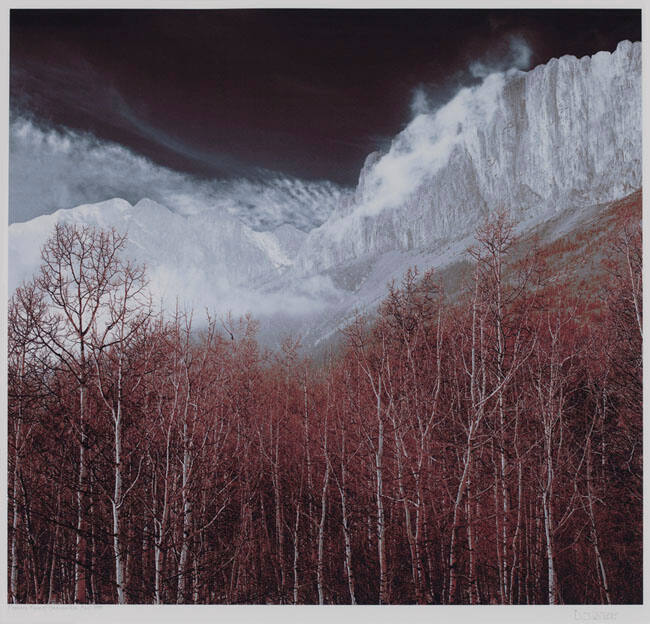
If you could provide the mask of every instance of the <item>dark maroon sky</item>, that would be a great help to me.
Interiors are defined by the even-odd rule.
[[[433,99],[443,100],[471,79],[466,69],[475,58],[497,57],[513,34],[524,38],[533,50],[532,66],[566,53],[580,56],[614,48],[621,39],[641,39],[641,11],[571,10],[480,11],[474,10],[232,10],[188,11],[12,10],[11,15],[11,112],[30,115],[39,123],[89,131],[101,139],[114,140],[167,166],[205,176],[253,175],[258,166],[307,178],[324,178],[346,184],[354,184],[365,155],[387,141],[409,121],[412,91],[423,83]]]

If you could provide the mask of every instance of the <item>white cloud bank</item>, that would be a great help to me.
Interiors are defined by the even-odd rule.
[[[244,179],[218,180],[201,179],[160,166],[126,148],[111,142],[99,140],[91,135],[64,129],[43,128],[25,117],[16,116],[10,124],[9,202],[9,222],[20,222],[64,208],[120,197],[134,203],[143,198],[150,198],[182,214],[192,214],[214,210],[234,216],[256,230],[269,230],[287,222],[306,232],[321,224],[338,204],[345,190],[330,182],[310,182],[269,173],[267,180],[257,181]]]

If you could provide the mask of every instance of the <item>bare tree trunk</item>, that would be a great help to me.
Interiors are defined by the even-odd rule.
[[[519,579],[517,584],[518,592],[517,604],[521,602],[521,579],[519,557],[520,557],[521,543],[522,500],[523,492],[522,475],[523,471],[522,469],[521,460],[518,455],[517,462],[518,479],[517,500],[517,518],[515,532],[512,539],[512,562],[511,566],[509,594],[510,598],[510,604],[514,604],[514,593],[515,573],[516,571]]]
[[[385,523],[383,499],[383,457],[384,435],[384,424],[381,412],[381,397],[382,385],[380,376],[378,384],[378,389],[376,394],[377,406],[378,432],[378,442],[375,457],[376,485],[377,523],[378,551],[380,573],[379,584],[379,604],[384,604],[388,603],[388,590],[387,567],[385,547]]]
[[[318,549],[317,572],[317,583],[319,602],[320,606],[324,604],[323,578],[324,558],[324,540],[325,524],[327,508],[327,495],[330,473],[330,463],[326,457],[326,464],[321,499],[321,515],[318,534]],[[327,433],[325,433],[325,454],[327,457]],[[327,420],[324,425],[327,427]]]
[[[77,498],[77,524],[75,562],[75,589],[74,602],[78,604],[87,602],[87,542],[86,538],[87,528],[84,505],[84,491],[87,475],[85,452],[86,440],[84,415],[85,407],[85,387],[83,383],[79,390],[80,405],[79,412],[80,441],[79,454],[79,464]]]
[[[192,598],[193,604],[198,604],[199,600],[199,588],[198,565],[198,560],[196,556],[194,556],[193,563],[194,563],[193,568],[193,585]]]
[[[419,581],[417,566],[417,560],[415,538],[413,534],[410,509],[409,504],[404,485],[402,460],[403,454],[402,443],[399,436],[397,424],[393,418],[393,428],[395,444],[396,446],[395,451],[397,459],[397,476],[398,488],[404,511],[404,525],[408,543],[411,560],[411,572],[415,595],[417,604],[421,604],[421,591]]]
[[[422,517],[423,515],[423,531],[422,535],[424,548],[424,553],[429,581],[428,593],[430,598],[433,599],[434,594],[433,581],[434,576],[433,555],[430,543],[430,523],[426,514],[427,509],[423,502]]]
[[[502,404],[503,398],[499,395],[500,433],[497,441],[499,446],[499,464],[495,468],[495,519],[497,554],[498,565],[500,573],[499,586],[502,604],[509,604],[507,556],[507,527],[508,505],[507,488],[505,478],[505,457],[504,448],[505,442],[503,434],[504,426],[503,406]]]
[[[143,526],[141,546],[140,571],[140,580],[139,591],[143,601],[144,596],[149,596],[147,577],[150,566],[151,555],[150,557],[149,535],[151,535],[151,527],[148,521],[146,506],[143,506],[142,526]]]
[[[501,510],[494,509],[496,513],[501,515],[500,523],[502,531],[498,532],[499,522],[496,523],[497,529],[496,542],[499,549],[500,585],[502,604],[509,603],[507,577],[507,529],[508,501],[506,480],[505,439],[505,423],[504,390],[505,376],[504,372],[505,352],[506,346],[503,326],[502,285],[502,259],[500,254],[495,259],[497,310],[496,326],[497,340],[497,382],[499,389],[498,394],[499,434],[498,440],[499,448],[499,467],[494,476],[500,484]],[[495,503],[498,501],[495,492]]]
[[[20,527],[19,498],[19,492],[18,488],[19,478],[18,474],[19,470],[19,450],[21,426],[22,424],[20,421],[21,415],[19,410],[19,419],[16,425],[15,444],[15,449],[12,496],[13,504],[12,526],[11,549],[11,563],[10,586],[11,602],[15,604],[18,602],[17,596],[18,592],[18,570],[19,566],[18,559],[18,551],[19,547],[18,540]]]
[[[542,503],[544,519],[544,529],[546,541],[546,550],[548,581],[548,602],[552,605],[557,604],[556,576],[555,573],[553,543],[553,523],[551,501],[552,484],[553,480],[550,431],[545,434],[546,448],[546,481],[542,495]]]
[[[500,521],[503,521],[503,516],[500,512],[499,503],[499,468],[495,462],[494,453],[494,439],[492,439],[491,445],[492,463],[494,467],[494,474],[493,493],[495,516],[494,514],[495,526],[495,541],[498,576],[499,579],[498,584],[501,604],[506,604],[506,596],[504,580],[505,568],[505,563],[503,560],[502,543],[502,537],[500,529]]]
[[[284,601],[284,596],[286,585],[286,573],[284,557],[284,531],[282,513],[282,506],[280,486],[280,477],[278,469],[280,461],[279,452],[279,424],[275,435],[274,448],[274,457],[272,461],[272,479],[274,498],[276,534],[278,554],[278,562],[280,570],[280,591],[281,601]]]
[[[120,538],[120,509],[122,502],[122,451],[121,428],[121,407],[119,404],[114,419],[115,468],[114,481],[114,489],[112,501],[113,537],[113,546],[115,562],[115,571],[117,598],[118,604],[125,604],[125,598],[124,561],[122,557],[122,546]]]
[[[611,604],[611,598],[604,563],[600,552],[598,534],[596,527],[593,504],[591,469],[592,467],[591,452],[591,434],[587,441],[587,489],[588,511],[590,521],[593,547],[597,563],[597,571],[600,581],[600,588],[606,597],[607,604]]]
[[[352,605],[356,605],[355,587],[355,583],[352,565],[352,554],[349,523],[347,511],[346,494],[345,490],[346,486],[345,448],[345,434],[342,430],[341,443],[341,481],[339,485],[339,491],[341,499],[342,521],[345,549],[345,566],[351,603]]]
[[[467,430],[467,437],[463,460],[463,471],[457,488],[453,511],[452,526],[449,549],[449,587],[447,597],[449,603],[455,602],[458,573],[457,568],[458,562],[456,552],[457,535],[460,525],[460,518],[461,506],[470,475],[472,459],[472,448],[474,444],[474,436],[483,417],[483,413],[485,398],[486,374],[482,356],[484,341],[484,333],[483,320],[479,316],[479,287],[478,264],[475,279],[475,289],[472,307],[471,336],[471,361],[469,373],[471,408],[470,421]]]
[[[293,604],[298,605],[299,589],[298,567],[299,555],[299,536],[300,514],[301,502],[300,498],[297,503],[294,528],[293,533],[294,552],[293,561]],[[299,494],[299,498],[302,494],[302,486]]]
[[[182,467],[182,486],[181,490],[182,498],[182,507],[183,511],[182,524],[181,552],[178,567],[177,604],[182,604],[185,598],[185,594],[187,567],[187,563],[189,551],[189,544],[190,520],[191,508],[188,494],[189,480],[189,464],[190,460],[188,444],[187,420],[184,424],[184,453]]]
[[[101,586],[97,578],[94,562],[97,560],[97,549],[96,528],[102,524],[99,518],[99,505],[95,504],[93,488],[93,480],[88,478],[88,530],[90,541],[88,550],[87,587],[87,596],[90,603],[102,602]]]
[[[72,602],[74,594],[72,590],[74,585],[69,582],[70,577],[69,568],[68,570],[62,558],[61,561],[61,573],[62,595],[63,599],[62,602],[67,604]],[[71,579],[74,580],[74,577]]]
[[[19,480],[21,485],[23,502],[23,523],[29,547],[29,559],[31,571],[32,583],[34,590],[34,601],[37,602],[40,592],[40,588],[38,578],[38,562],[36,550],[36,540],[33,532],[31,520],[31,502],[28,496],[23,477],[21,472],[19,472]],[[27,574],[25,579],[27,582]]]
[[[307,482],[308,490],[307,494],[308,510],[308,518],[313,519],[313,493],[314,491],[312,475],[311,446],[309,420],[309,415],[307,389],[307,379],[306,374],[303,383],[304,405],[304,441],[306,453],[307,475]],[[308,524],[308,530],[313,545],[313,525],[311,521]]]
[[[52,545],[52,552],[50,564],[50,568],[48,590],[48,596],[47,601],[49,605],[53,602],[53,594],[54,580],[56,569],[57,556],[56,553],[60,530],[60,518],[61,496],[61,485],[60,482],[57,492],[57,503],[55,521],[55,530]]]
[[[422,541],[424,510],[423,512],[424,502],[424,498],[421,491],[421,463],[417,478],[417,503],[415,525],[415,541],[416,572],[418,583],[419,593],[415,596],[419,604],[425,604],[424,589],[424,582],[422,558],[423,557],[421,539]]]
[[[160,532],[161,534],[160,524],[156,521],[156,530],[154,546],[154,567],[155,571],[154,576],[154,600],[155,604],[162,604],[162,578],[163,574],[162,567],[162,554]]]
[[[466,509],[467,533],[469,568],[468,586],[469,604],[477,604],[478,600],[476,582],[476,567],[474,543],[472,506],[471,489],[471,478],[468,474],[467,485]]]
[[[469,476],[471,457],[471,448],[473,441],[473,423],[468,433],[467,445],[465,450],[463,471],[458,486],[456,496],[454,503],[451,536],[449,550],[449,582],[448,601],[451,605],[455,600],[458,574],[457,573],[457,566],[458,562],[456,552],[456,548],[457,534],[460,527],[460,512]]]
[[[165,468],[162,508],[158,517],[158,507],[156,493],[156,487],[157,479],[154,471],[154,487],[152,493],[153,522],[155,530],[154,541],[154,600],[157,605],[163,603],[163,568],[162,547],[165,533],[167,529],[167,523],[169,504],[169,497],[171,457],[171,443],[172,427],[173,421],[170,420],[167,428],[165,456]]]

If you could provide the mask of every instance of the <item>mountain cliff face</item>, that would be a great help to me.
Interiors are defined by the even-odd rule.
[[[295,263],[302,273],[320,272],[357,259],[394,250],[428,249],[445,239],[464,237],[489,213],[504,207],[519,219],[617,199],[641,187],[641,43],[621,42],[614,53],[600,52],[591,57],[563,56],[528,72],[512,71],[488,76],[480,86],[461,90],[451,101],[437,111],[417,116],[394,140],[387,154],[370,154],[361,173],[354,200],[343,215],[335,213],[322,226],[310,232]]]

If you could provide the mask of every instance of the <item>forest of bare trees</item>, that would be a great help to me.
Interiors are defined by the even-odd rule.
[[[526,604],[639,603],[642,599],[641,229],[638,220],[626,220],[609,238],[601,272],[577,289],[575,280],[550,268],[542,247],[520,245],[511,224],[502,214],[479,230],[461,295],[448,299],[434,273],[408,272],[401,284],[393,285],[375,317],[358,319],[344,331],[344,346],[313,363],[303,356],[297,340],[287,339],[276,353],[258,346],[254,319],[200,318],[187,310],[155,311],[146,297],[146,272],[124,260],[125,238],[118,233],[60,224],[43,249],[41,272],[15,292],[9,304],[8,369],[8,601],[22,603]]]

